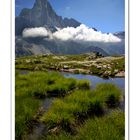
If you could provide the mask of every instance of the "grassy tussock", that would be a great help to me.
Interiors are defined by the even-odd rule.
[[[79,80],[77,83],[77,87],[81,90],[86,90],[90,89],[90,82],[87,80]]]
[[[94,98],[94,94],[92,92],[88,91],[77,91],[68,96],[63,99],[57,99],[52,106],[50,110],[50,111],[45,114],[44,115],[41,119],[44,122],[51,128],[57,125],[65,126],[67,124],[71,125],[75,124],[75,122],[79,119],[77,118],[87,117],[89,111],[96,114],[100,114],[102,112],[103,108],[102,104],[97,100],[99,99]]]
[[[105,83],[103,84],[98,84],[95,90],[95,94],[100,97],[101,97],[109,108],[113,108],[118,106],[121,98],[122,93],[121,95],[121,90],[113,84],[109,83]]]
[[[121,93],[119,89],[115,86],[112,84],[100,84],[96,87],[95,91],[89,91],[85,90],[83,91],[81,90],[73,92],[73,93],[66,97],[65,98],[56,100],[50,109],[49,112],[45,113],[44,115],[41,119],[41,121],[45,122],[48,126],[50,128],[54,127],[58,125],[62,126],[69,125],[69,127],[72,125],[76,125],[77,121],[82,121],[89,116],[90,116],[94,115],[99,116],[103,114],[103,111],[106,106],[110,108],[115,107],[117,107],[119,104]],[[113,101],[112,99],[113,96]],[[62,128],[65,129],[67,128]]]
[[[50,135],[46,137],[42,138],[42,140],[124,140],[125,138],[125,126],[124,121],[125,123],[125,118],[124,113],[118,110],[116,110],[114,111],[108,115],[100,117],[91,118],[86,121],[85,121],[84,125],[77,128],[77,135],[71,135],[65,132],[66,131],[60,131],[62,132],[58,135]]]

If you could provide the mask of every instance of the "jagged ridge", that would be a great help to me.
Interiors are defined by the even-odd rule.
[[[60,15],[59,17],[53,9],[48,0],[36,0],[32,9],[24,8],[21,12],[18,17],[17,16],[15,20],[16,26],[16,35],[21,35],[24,28],[31,27],[36,27],[45,26],[49,28],[53,28],[57,27],[62,28],[69,26],[76,27],[82,24],[74,19],[70,19],[66,18],[63,19]]]

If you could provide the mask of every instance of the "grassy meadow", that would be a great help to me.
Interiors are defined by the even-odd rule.
[[[43,131],[41,136],[38,140],[63,140],[67,139],[92,140],[108,140],[106,139],[115,140],[124,140],[124,114],[119,108],[120,101],[122,96],[121,90],[113,84],[100,84],[93,90],[90,89],[90,82],[87,80],[79,80],[71,78],[66,78],[61,74],[56,72],[32,71],[24,71],[16,70],[16,87],[15,85],[16,93],[16,115],[16,140],[29,140],[28,135],[33,132],[34,127],[41,123],[45,124],[45,132]],[[48,107],[48,110],[43,110],[42,106],[46,98],[53,100],[52,105]]]
[[[125,60],[124,56],[114,56],[104,57],[99,55],[99,56],[95,53],[89,53],[91,54],[72,55],[48,55],[36,56],[32,56],[17,58],[16,61],[16,69],[22,70],[43,71],[52,70],[57,71],[61,71],[79,74],[77,73],[86,74],[97,75],[105,78],[114,77],[124,77],[125,73]]]

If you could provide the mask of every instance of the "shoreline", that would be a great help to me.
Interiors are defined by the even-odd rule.
[[[85,73],[81,73],[83,72],[76,73],[73,71],[69,70],[65,70],[64,69],[62,70],[63,69],[58,70],[49,68],[51,69],[39,70],[32,69],[32,70],[24,68],[16,68],[16,70],[27,71],[33,71],[31,72],[40,71],[49,71],[62,72],[73,74],[77,74],[90,75],[97,76],[101,78],[107,79],[112,78],[125,78],[125,72],[121,71],[117,74],[114,76],[103,77],[102,75],[97,74]],[[119,74],[120,73],[122,74]]]

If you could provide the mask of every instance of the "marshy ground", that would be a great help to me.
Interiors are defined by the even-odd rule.
[[[124,140],[125,136],[125,128],[124,121],[125,123],[124,106],[120,106],[123,99],[123,91],[113,84],[109,83],[102,83],[96,85],[95,89],[91,89],[90,82],[87,80],[80,80],[73,78],[65,78],[61,73],[50,71],[48,70],[52,69],[57,71],[73,69],[83,69],[99,75],[99,72],[108,70],[108,68],[112,70],[112,74],[116,75],[121,72],[124,72],[124,56],[116,57],[104,57],[96,56],[86,54],[85,55],[69,56],[56,56],[52,55],[48,56],[33,56],[20,58],[16,59],[16,93],[15,97],[16,101],[16,140],[84,140]],[[96,71],[92,72],[91,69],[93,65],[99,70],[98,73]],[[109,77],[114,75],[107,75]],[[89,65],[86,67],[87,63]],[[116,73],[114,74],[114,70]],[[22,71],[27,70],[29,71]]]

